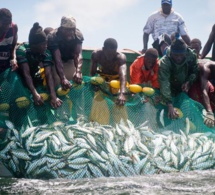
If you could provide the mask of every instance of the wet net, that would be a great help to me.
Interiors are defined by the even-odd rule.
[[[58,96],[63,100],[63,104],[60,108],[55,110],[50,106],[48,92],[43,88],[37,89],[46,101],[42,107],[34,106],[31,95],[16,72],[8,70],[0,75],[1,80],[0,105],[1,128],[6,129],[5,133],[0,136],[0,159],[15,177],[38,178],[64,178],[73,179],[116,176],[126,176],[167,172],[187,171],[192,170],[214,168],[215,162],[215,149],[213,129],[204,125],[202,112],[203,106],[189,98],[184,92],[174,98],[173,105],[183,111],[178,119],[170,120],[167,116],[167,107],[158,101],[159,91],[150,96],[143,93],[131,93],[127,88],[127,101],[124,107],[117,106],[115,102],[118,94],[113,95],[110,91],[109,84],[105,82],[101,83],[92,82],[92,77],[85,76],[81,85],[74,84],[68,93],[63,93],[56,88]]]

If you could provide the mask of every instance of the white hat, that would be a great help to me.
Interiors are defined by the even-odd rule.
[[[63,16],[61,19],[61,27],[70,28],[76,28],[76,21],[74,17],[70,16]]]

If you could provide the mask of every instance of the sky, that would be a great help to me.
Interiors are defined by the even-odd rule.
[[[17,24],[19,29],[18,34],[18,42],[28,41],[28,35],[33,23],[38,22],[43,28],[48,27],[56,28],[60,26],[60,21],[63,16],[73,16],[76,20],[76,26],[80,29],[84,36],[83,48],[97,49],[102,47],[105,39],[111,37],[116,39],[118,43],[118,49],[142,50],[143,46],[142,35],[143,37],[143,28],[147,20],[151,13],[161,8],[161,0],[18,0],[0,0],[1,7],[7,8],[12,12],[13,18],[13,22]],[[202,42],[202,46],[204,46],[208,38],[215,20],[215,0],[173,0],[173,9],[177,12],[181,14],[187,27],[190,38],[199,38]],[[151,35],[150,35],[148,47],[150,47],[153,41]]]

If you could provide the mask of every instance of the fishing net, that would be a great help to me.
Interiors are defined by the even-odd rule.
[[[0,75],[0,84],[1,88],[0,95],[0,127],[6,130],[5,135],[0,138],[0,159],[15,177],[40,178],[66,178],[73,179],[99,177],[140,175],[164,172],[172,172],[214,168],[215,161],[214,128],[208,128],[203,121],[203,106],[189,98],[184,92],[173,99],[173,106],[183,111],[178,119],[170,120],[167,116],[167,107],[159,99],[160,95],[157,89],[153,95],[149,96],[143,93],[131,93],[127,88],[127,101],[124,107],[117,106],[115,103],[118,93],[112,95],[108,82],[98,83],[92,81],[92,77],[84,76],[82,85],[74,84],[68,93],[58,93],[58,97],[63,100],[63,105],[58,109],[54,109],[50,106],[48,92],[43,88],[38,88],[39,93],[43,95],[45,101],[44,106],[38,107],[33,104],[32,96],[24,85],[17,73],[8,70]]]

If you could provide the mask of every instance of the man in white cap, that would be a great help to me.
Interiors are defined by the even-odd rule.
[[[62,88],[65,90],[71,88],[71,85],[70,81],[72,80],[77,83],[80,84],[82,81],[82,43],[84,39],[82,34],[79,29],[76,28],[76,21],[74,17],[69,16],[67,17],[63,16],[61,20],[61,24],[59,28],[56,29],[51,31],[48,35],[48,48],[51,52],[53,56],[53,58],[55,62],[55,68],[53,71],[53,75],[55,82],[55,86],[61,84]]]
[[[165,33],[166,34],[170,37],[172,33],[179,33],[179,34],[188,46],[189,44],[190,46],[190,38],[187,31],[185,23],[181,15],[173,10],[172,7],[172,0],[162,0],[161,3],[161,9],[155,12],[150,15],[145,26],[144,25],[143,33],[144,31],[143,38],[143,48],[142,52],[145,53],[145,52],[148,48],[149,35],[152,34],[153,40],[154,40],[153,47],[157,49],[159,46],[159,37],[161,37],[161,35]]]

